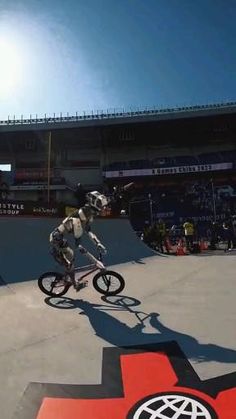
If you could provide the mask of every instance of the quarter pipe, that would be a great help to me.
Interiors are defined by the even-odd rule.
[[[59,223],[61,219],[23,218],[0,218],[0,226],[2,239],[0,245],[0,280],[1,284],[25,281],[35,279],[43,272],[58,269],[58,265],[54,261],[49,253],[49,234]],[[128,218],[121,218],[117,219],[96,219],[93,226],[93,231],[97,234],[101,241],[107,248],[108,252],[104,259],[107,266],[111,265],[129,262],[139,262],[145,258],[154,256],[157,254],[149,248],[137,237],[130,224]],[[85,235],[82,242],[89,250],[94,251],[95,249],[93,245]],[[78,265],[88,264],[87,259],[78,254],[77,261]]]

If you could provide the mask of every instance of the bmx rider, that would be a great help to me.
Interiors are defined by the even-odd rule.
[[[86,204],[64,219],[60,225],[51,232],[49,240],[51,247],[51,253],[55,260],[61,265],[65,267],[66,278],[68,278],[73,283],[74,287],[80,289],[80,285],[76,285],[74,269],[74,262],[75,258],[74,251],[70,246],[66,238],[65,239],[66,234],[73,234],[75,241],[75,246],[79,248],[80,253],[86,255],[87,251],[81,244],[81,238],[85,232],[100,252],[106,253],[106,249],[95,234],[91,231],[91,225],[94,219],[109,203],[107,197],[97,191],[95,191],[86,193]],[[96,264],[100,264],[98,260]]]

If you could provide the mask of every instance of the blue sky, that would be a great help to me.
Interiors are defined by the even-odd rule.
[[[236,0],[230,0],[60,0],[0,0],[0,118],[5,119],[9,115],[23,116],[51,114],[70,113],[114,108],[145,107],[162,107],[197,104],[236,100]]]

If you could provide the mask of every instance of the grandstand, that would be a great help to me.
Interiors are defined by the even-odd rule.
[[[75,203],[70,188],[79,181],[88,189],[99,188],[108,191],[116,184],[122,184],[131,180],[136,182],[134,201],[144,200],[145,210],[135,207],[140,214],[140,220],[150,216],[150,195],[152,202],[152,218],[157,218],[161,215],[170,223],[178,221],[182,217],[190,216],[201,217],[212,216],[212,201],[214,192],[218,216],[223,217],[226,212],[236,212],[235,194],[236,180],[236,103],[230,103],[166,109],[125,110],[99,111],[83,115],[51,117],[37,118],[10,118],[6,121],[0,121],[0,164],[11,164],[12,174],[8,192],[3,199],[10,201],[25,201],[40,202],[45,205],[58,205],[62,203]],[[175,213],[170,220],[169,213]]]

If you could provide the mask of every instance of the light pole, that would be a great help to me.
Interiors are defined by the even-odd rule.
[[[216,207],[215,196],[214,185],[212,177],[211,179],[212,194],[213,210],[214,218],[214,222],[216,222]]]
[[[153,205],[152,196],[150,192],[148,195],[149,200],[150,212],[150,224],[152,227],[153,221]]]
[[[51,146],[52,138],[51,131],[49,132],[48,141],[48,152],[47,159],[48,157],[47,168],[47,200],[49,204],[50,202],[50,189],[51,165]]]

